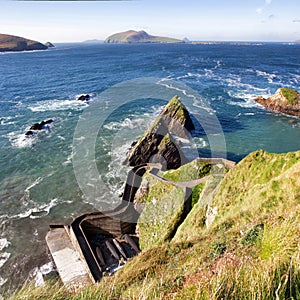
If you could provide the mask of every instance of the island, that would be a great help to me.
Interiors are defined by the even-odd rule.
[[[275,111],[277,111],[290,115],[300,117],[300,95],[296,90],[289,88],[279,88],[276,92],[275,94],[268,98],[263,98],[265,97],[260,96],[254,99],[254,100],[268,109]]]
[[[107,38],[106,37],[105,43],[183,43],[183,41],[182,40],[166,37],[156,36],[150,35],[146,32],[145,31],[141,31],[129,30],[129,31],[117,33],[112,35]]]
[[[19,51],[24,51],[41,50],[45,50],[49,48],[45,45],[39,42],[21,37],[5,34],[0,34],[0,52]]]

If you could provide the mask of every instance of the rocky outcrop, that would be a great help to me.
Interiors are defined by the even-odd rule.
[[[53,121],[52,119],[48,119],[48,120],[33,124],[30,128],[30,130],[25,133],[25,137],[26,135],[27,137],[35,135],[37,132],[42,130],[48,128],[47,126],[52,123],[53,123]]]
[[[49,48],[53,48],[56,46],[50,42],[46,42],[45,45]]]
[[[181,143],[175,139],[175,136],[185,139],[189,139],[189,132],[195,128],[188,112],[178,96],[174,96],[165,107],[158,117],[136,144],[133,145],[128,154],[126,163],[133,167],[145,163],[154,162],[158,162],[168,169],[175,169],[188,161],[181,150]]]
[[[90,95],[88,94],[84,95],[80,95],[77,99],[78,101],[82,101],[87,102],[90,100]]]
[[[141,31],[129,30],[129,31],[117,33],[110,36],[105,40],[105,43],[179,43],[183,42],[182,40],[166,37],[156,36],[150,35],[146,32],[145,31]]]
[[[45,45],[36,41],[31,40],[24,38],[16,36],[8,35],[4,34],[0,34],[0,52],[17,51],[22,51],[41,50],[45,50],[49,48]]]
[[[254,100],[268,109],[281,112],[290,115],[300,117],[300,94],[296,91],[292,89],[286,88],[279,88],[274,95],[268,98],[263,98],[265,97],[260,96],[254,99]]]

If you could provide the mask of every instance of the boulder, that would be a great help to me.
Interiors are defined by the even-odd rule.
[[[48,120],[40,122],[42,123],[37,123],[33,124],[30,128],[30,130],[33,130],[38,131],[44,129],[45,125],[53,123],[53,120],[51,119]]]
[[[300,117],[300,94],[296,91],[292,89],[288,88],[281,88],[277,90],[275,94],[268,98],[263,98],[265,97],[260,96],[254,99],[254,100],[268,109],[275,111],[278,111],[286,114],[295,116]]]
[[[27,137],[35,135],[38,132],[36,131],[41,131],[43,129],[47,128],[47,125],[53,123],[53,119],[48,119],[48,120],[40,122],[41,123],[36,123],[31,126],[29,131],[26,132],[25,135]]]
[[[32,136],[36,133],[34,131],[30,130],[26,132],[25,135],[26,136]]]
[[[180,142],[177,142],[174,137],[175,136],[185,139],[189,139],[190,135],[190,131],[194,129],[194,125],[188,112],[178,96],[174,96],[164,108],[153,124],[148,129],[138,142],[136,142],[128,152],[126,163],[131,166],[136,166],[142,164],[151,162],[160,163],[167,169],[175,169],[189,161],[187,159],[182,152]]]
[[[77,98],[78,101],[89,101],[90,99],[90,95],[88,94],[84,95],[82,95]]]

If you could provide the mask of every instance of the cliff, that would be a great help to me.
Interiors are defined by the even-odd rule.
[[[179,43],[183,41],[181,40],[167,37],[155,36],[150,35],[144,31],[139,31],[129,30],[129,31],[117,33],[110,36],[105,40],[105,43]]]
[[[182,193],[177,193],[172,185],[168,185],[147,173],[143,179],[153,180],[148,191],[143,196],[151,214],[149,220],[144,217],[144,225],[139,224],[141,242],[145,250],[126,265],[112,277],[103,278],[97,286],[88,288],[80,292],[81,299],[192,299],[298,299],[300,284],[300,245],[299,241],[300,225],[300,152],[281,154],[271,154],[264,151],[257,151],[250,154],[229,171],[217,164],[211,164],[194,161],[178,169],[158,174],[175,182],[181,182],[202,178],[206,173],[211,173],[211,179],[203,183],[192,192],[192,205],[188,213],[178,222],[182,215],[179,207],[173,204],[182,202]],[[25,288],[18,294],[14,295],[12,299],[36,298],[55,299],[72,299],[77,298],[56,284],[51,282],[44,287],[37,289],[31,287]],[[224,178],[213,175],[219,170],[226,173]]]
[[[49,48],[45,45],[36,41],[31,40],[24,38],[16,36],[4,34],[0,34],[0,52],[16,51],[20,51],[41,50],[45,50]]]
[[[254,100],[262,105],[268,109],[281,112],[290,115],[300,117],[300,94],[296,91],[292,89],[288,88],[281,88],[277,90],[275,94],[268,98],[265,98],[261,96],[254,99]]]
[[[175,96],[164,108],[158,117],[136,144],[129,150],[126,163],[131,166],[135,166],[150,162],[158,162],[163,164],[168,169],[176,169],[188,161],[182,152],[180,142],[177,142],[174,137],[178,137],[188,139],[189,137],[189,132],[194,129],[194,126],[188,111],[182,103],[179,97]]]

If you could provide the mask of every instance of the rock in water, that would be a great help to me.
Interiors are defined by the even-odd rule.
[[[135,166],[146,163],[153,162],[158,162],[168,169],[175,169],[188,162],[187,158],[185,157],[180,148],[180,143],[176,142],[173,136],[176,136],[185,139],[189,139],[190,135],[190,131],[194,129],[194,125],[188,112],[178,96],[174,96],[165,107],[158,117],[136,144],[129,150],[126,163],[131,166]]]
[[[300,94],[296,91],[292,89],[288,88],[281,88],[277,90],[275,94],[268,98],[263,98],[265,97],[260,96],[254,99],[254,100],[270,110],[278,111],[286,114],[295,116],[300,117]]]
[[[53,48],[56,46],[50,42],[46,42],[45,45],[49,48]]]
[[[84,95],[79,96],[77,100],[79,101],[83,101],[86,102],[90,100],[90,95],[88,94]]]

